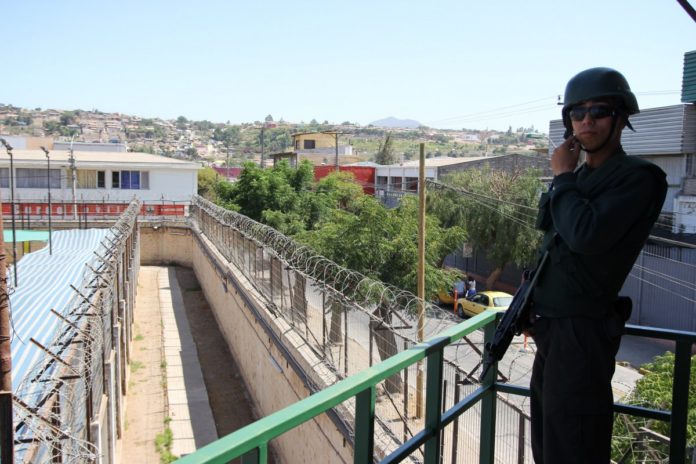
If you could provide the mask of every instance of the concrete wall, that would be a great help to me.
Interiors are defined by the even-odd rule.
[[[232,267],[227,267],[224,258],[215,252],[205,237],[193,236],[193,268],[227,342],[231,352],[238,364],[250,395],[257,417],[263,417],[284,408],[311,394],[300,371],[306,372],[315,383],[331,374],[316,367],[320,362],[304,345],[282,318],[275,318],[266,310],[261,298],[247,280]],[[315,462],[351,462],[353,450],[332,420],[327,415],[321,415],[273,441],[274,449],[280,456],[280,462],[296,463]]]
[[[140,235],[141,243],[141,265],[167,265],[174,264],[192,268],[193,267],[192,254],[192,243],[191,231],[188,226],[182,225],[153,224],[141,223]]]

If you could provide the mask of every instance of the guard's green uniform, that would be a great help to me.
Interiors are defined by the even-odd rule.
[[[620,149],[595,170],[584,165],[576,172],[555,176],[553,190],[542,196],[537,225],[546,232],[542,250],[549,249],[549,258],[539,277],[533,296],[533,311],[540,317],[533,328],[537,349],[532,378],[532,442],[538,464],[545,457],[547,463],[609,463],[611,428],[613,422],[611,380],[624,320],[614,309],[618,294],[660,212],[667,190],[665,173],[655,165],[635,157],[629,157]],[[580,448],[586,455],[577,455]],[[576,450],[570,456],[567,450]]]

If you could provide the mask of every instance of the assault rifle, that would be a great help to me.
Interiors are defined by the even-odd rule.
[[[523,282],[517,290],[510,305],[504,314],[497,328],[492,342],[487,343],[484,350],[482,371],[479,381],[483,381],[491,366],[503,358],[514,336],[520,334],[531,327],[531,297],[539,275],[548,257],[548,250],[542,257],[536,269],[529,271],[524,274]]]

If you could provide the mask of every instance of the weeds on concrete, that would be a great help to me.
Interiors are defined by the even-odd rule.
[[[172,454],[171,450],[173,439],[173,434],[168,425],[172,418],[166,417],[164,423],[167,425],[164,431],[156,436],[155,441],[155,446],[157,451],[160,455],[160,464],[168,464],[178,459],[178,457]]]
[[[135,374],[137,371],[144,367],[144,365],[142,362],[133,360],[130,365],[130,369],[131,373]]]

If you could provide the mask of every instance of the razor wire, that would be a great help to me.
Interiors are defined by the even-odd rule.
[[[93,257],[85,266],[80,285],[72,286],[73,294],[63,313],[53,310],[45,317],[58,317],[62,322],[51,340],[45,347],[38,344],[45,354],[35,363],[21,382],[14,395],[15,459],[19,462],[65,462],[76,463],[97,462],[102,451],[93,444],[98,441],[90,431],[91,422],[98,414],[105,387],[104,365],[107,361],[112,348],[112,328],[118,317],[118,292],[124,291],[117,284],[119,261],[127,249],[126,243],[136,229],[141,202],[134,200],[105,235]],[[128,258],[133,259],[132,264],[136,272],[139,265],[139,243],[135,239],[135,246]]]
[[[239,270],[262,297],[273,314],[284,319],[302,339],[303,345],[313,351],[333,376],[322,376],[321,380],[325,387],[370,366],[375,362],[410,348],[418,342],[418,312],[422,305],[424,310],[423,339],[434,336],[462,320],[458,316],[416,296],[409,292],[370,278],[358,272],[344,268],[272,228],[233,211],[222,208],[200,197],[194,197],[190,210],[191,227],[206,237],[225,260]],[[426,375],[415,365],[383,381],[380,387],[376,407],[375,448],[387,453],[414,436],[412,431],[422,429],[422,419],[416,415],[417,377]],[[471,393],[477,388],[484,334],[476,332],[445,349],[443,405],[454,405],[457,400]],[[478,434],[468,435],[464,430],[479,430],[480,408],[476,406],[455,421],[462,425],[458,434],[449,427],[443,434],[443,460],[455,462],[462,457],[461,450],[469,448],[472,440],[478,440]],[[499,396],[498,409],[520,416],[528,429],[529,415],[513,403]],[[342,421],[349,427],[354,404],[352,400],[341,405]],[[498,440],[498,446],[516,450],[520,447],[503,438]],[[310,389],[322,388],[310,379],[305,379]],[[410,461],[419,463],[423,455],[414,454]],[[514,428],[517,433],[524,435],[523,429]]]

